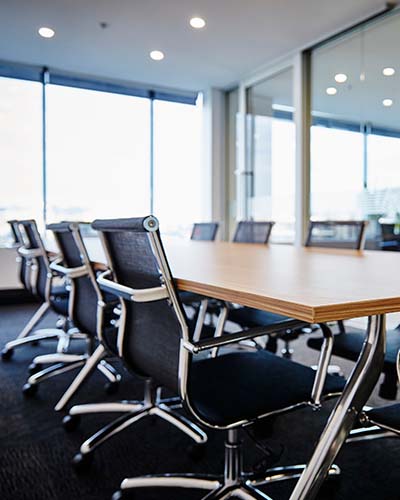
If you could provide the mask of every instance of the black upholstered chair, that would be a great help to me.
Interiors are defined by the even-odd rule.
[[[18,274],[20,282],[24,288],[27,292],[32,293],[31,272],[31,263],[29,259],[19,254],[18,254],[17,258],[18,270]],[[8,223],[10,225],[11,231],[13,238],[13,244],[16,249],[20,248],[24,246],[24,242],[18,220],[9,220]]]
[[[193,226],[191,236],[191,240],[202,241],[213,241],[215,240],[219,225],[218,223],[194,223]]]
[[[365,233],[368,222],[361,220],[351,220],[347,221],[310,221],[305,247],[319,247],[360,250],[364,249],[365,239]]]
[[[1,355],[3,360],[9,360],[12,356],[15,349],[31,343],[35,344],[42,340],[55,339],[59,341],[58,349],[63,349],[65,337],[66,318],[68,314],[68,299],[69,293],[64,284],[56,285],[54,279],[57,274],[51,271],[49,257],[45,249],[36,224],[35,220],[22,220],[17,223],[13,222],[14,227],[20,241],[18,248],[18,254],[21,259],[21,267],[25,268],[24,272],[20,274],[23,285],[42,303],[33,316],[15,340],[8,342],[2,350]],[[57,323],[58,328],[37,330],[32,333],[35,327],[50,310],[63,318]]]
[[[102,288],[119,296],[122,303],[122,313],[118,336],[119,353],[127,367],[134,372],[152,380],[154,387],[161,386],[179,394],[185,408],[198,422],[210,428],[227,431],[225,476],[212,477],[192,474],[148,476],[124,480],[114,498],[121,498],[128,489],[147,487],[167,487],[198,488],[214,492],[206,498],[221,498],[239,491],[244,499],[264,498],[256,487],[270,480],[269,471],[264,471],[262,475],[245,475],[242,470],[241,456],[242,452],[238,430],[263,416],[273,415],[312,403],[318,405],[321,397],[342,391],[344,381],[339,377],[326,376],[325,370],[314,371],[310,368],[278,357],[265,351],[251,352],[234,352],[215,358],[205,358],[197,354],[219,346],[233,343],[269,332],[269,328],[240,332],[197,342],[191,342],[193,326],[189,324],[175,287],[161,241],[156,217],[150,216],[144,218],[95,221],[93,225],[100,233],[105,244],[111,270],[108,274],[98,278]],[[153,411],[148,403],[126,418],[136,421]],[[280,477],[297,477],[302,469],[298,467],[280,470]],[[272,329],[289,328],[302,323],[295,320],[288,320],[285,324],[273,325]],[[327,338],[327,348],[321,356],[329,356],[331,338]],[[337,474],[339,469],[332,467],[331,474]],[[277,478],[276,470],[271,472]]]
[[[112,321],[115,317],[112,313],[117,301],[113,296],[108,303],[100,290],[79,229],[79,222],[63,222],[56,224],[52,224],[47,226],[53,233],[60,252],[60,258],[49,265],[50,269],[65,277],[71,290],[69,304],[68,318],[70,325],[70,329],[65,335],[66,344],[62,352],[36,357],[31,366],[33,373],[29,378],[23,389],[25,395],[35,394],[40,383],[50,378],[80,367],[84,367],[73,381],[56,406],[56,410],[62,410],[70,399],[93,370],[97,368],[108,380],[106,387],[107,391],[114,392],[120,379],[114,368],[104,360],[107,354],[102,345],[96,349],[97,335],[108,329],[111,336],[116,329],[112,326]],[[84,352],[77,354],[67,352],[70,340],[84,340]],[[50,365],[46,368],[42,369],[43,364]],[[103,307],[97,306],[99,302]]]
[[[185,433],[196,443],[200,445],[206,442],[207,436],[201,429],[175,410],[176,405],[181,406],[178,397],[162,398],[161,388],[167,388],[178,394],[178,389],[169,368],[176,362],[176,357],[168,342],[163,342],[162,337],[175,319],[164,312],[170,308],[165,299],[167,295],[165,287],[161,286],[152,255],[148,253],[148,241],[147,232],[141,224],[142,218],[135,222],[141,231],[124,231],[125,223],[129,229],[132,222],[130,218],[128,221],[95,221],[91,226],[99,232],[110,270],[98,275],[98,282],[104,293],[113,295],[121,304],[121,312],[116,346],[119,354],[126,363],[127,367],[145,380],[144,396],[142,401],[123,401],[110,403],[84,404],[73,406],[63,421],[66,430],[73,430],[79,421],[80,415],[92,413],[117,413],[122,415],[101,429],[83,443],[73,460],[73,465],[78,469],[83,469],[89,465],[93,457],[93,451],[121,431],[143,418],[151,415],[164,419]],[[152,349],[156,356],[166,360],[166,368],[155,359],[148,368],[146,359],[136,364],[134,360],[141,359],[146,349]],[[101,339],[103,346],[105,340],[104,335]],[[147,223],[152,224],[153,219],[149,219]],[[142,294],[139,288],[145,288]],[[192,331],[196,330],[193,323]]]
[[[400,402],[388,405],[368,409],[362,412],[359,417],[360,423],[366,427],[372,427],[372,432],[376,426],[380,429],[386,432],[389,437],[395,435],[400,436]],[[399,350],[396,357],[397,375],[400,380],[400,350]],[[354,435],[357,439],[357,434]],[[397,335],[400,335],[399,331]]]
[[[307,246],[312,246],[336,248],[343,248],[359,250],[363,249],[365,238],[366,221],[311,221],[307,241]],[[398,384],[396,368],[396,361],[397,353],[400,348],[400,327],[387,332],[386,352],[383,372],[385,376],[380,388],[379,394],[383,398],[392,400],[396,399]],[[358,359],[365,337],[364,331],[356,329],[345,326],[342,321],[338,321],[338,333],[334,336],[333,355],[355,362]],[[323,337],[308,339],[307,343],[310,348],[317,350],[321,349]]]
[[[240,221],[237,225],[235,233],[233,238],[233,242],[240,243],[253,243],[266,244],[268,243],[273,226],[275,223],[271,221]]]

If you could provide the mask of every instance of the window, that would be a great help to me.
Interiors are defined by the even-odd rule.
[[[0,77],[0,243],[4,243],[10,240],[10,230],[6,220],[17,218],[36,218],[40,221],[42,214],[42,87],[38,82],[34,82]]]
[[[150,150],[150,127],[149,100],[143,98],[48,84],[46,88],[47,96],[47,221],[72,220],[90,221],[98,217],[134,217],[148,214],[150,207],[150,187],[149,172]]]
[[[144,216],[152,211],[161,219],[162,232],[186,237],[193,222],[210,220],[210,175],[202,167],[201,147],[202,129],[202,102],[200,97],[194,106],[194,94],[189,93],[178,95],[127,87],[55,74],[50,74],[50,83],[18,79],[23,78],[41,79],[42,71],[25,68],[14,68],[6,66],[7,75],[15,72],[16,78],[0,77],[0,244],[10,240],[10,230],[6,220],[17,218],[35,218],[42,230],[45,216],[48,223],[64,220],[90,221],[99,217],[115,218]]]
[[[201,102],[194,106],[185,104],[154,100],[154,214],[159,217],[162,232],[177,236],[188,236],[193,223],[205,221],[210,219],[208,198],[209,186],[209,177],[202,167],[201,146],[202,113]]]

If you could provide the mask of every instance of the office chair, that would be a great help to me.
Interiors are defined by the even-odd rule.
[[[269,240],[272,229],[275,222],[269,221],[239,221],[233,238],[233,242],[240,243],[254,243],[267,244]]]
[[[18,267],[18,274],[20,282],[28,293],[32,293],[32,285],[31,281],[32,277],[31,272],[31,261],[24,257],[18,254],[16,259]],[[23,237],[20,229],[18,220],[10,220],[7,221],[10,226],[13,239],[13,245],[17,250],[24,245]]]
[[[359,422],[363,427],[360,429],[354,429],[352,433],[354,437],[350,437],[347,441],[359,441],[364,439],[371,439],[371,437],[389,437],[400,436],[400,402],[379,407],[364,409],[359,416]],[[400,350],[399,350],[396,357],[397,375],[400,380]]]
[[[202,241],[213,241],[215,240],[219,225],[218,223],[194,223],[193,226],[191,236],[191,240]]]
[[[191,339],[191,329],[179,299],[163,248],[156,218],[150,216],[144,218],[95,221],[93,225],[100,232],[109,256],[111,271],[98,278],[102,288],[119,295],[122,305],[123,317],[120,323],[118,337],[119,353],[127,367],[131,370],[153,380],[153,385],[166,387],[179,394],[186,410],[201,424],[211,428],[228,432],[225,460],[225,477],[213,477],[193,474],[148,476],[124,480],[113,498],[122,498],[127,489],[142,487],[165,487],[200,488],[210,492],[206,498],[226,498],[237,492],[245,499],[268,498],[257,489],[258,485],[278,479],[298,477],[304,466],[274,469],[258,475],[245,474],[242,469],[242,449],[238,431],[258,419],[310,404],[319,407],[322,398],[343,390],[344,379],[325,375],[332,338],[328,335],[321,357],[320,369],[316,372],[309,368],[264,351],[250,352],[233,352],[214,358],[199,357],[198,361],[192,362],[196,355],[207,350],[269,333],[272,329],[300,327],[303,323],[296,320],[289,320],[279,325],[236,333],[194,343]],[[150,413],[147,405],[129,414],[126,420],[139,420]],[[334,465],[329,472],[336,476],[340,471]],[[114,281],[108,280],[113,272]]]
[[[363,249],[365,238],[365,230],[368,223],[364,221],[311,221],[306,246],[314,246],[336,248],[350,248],[358,250]],[[386,351],[383,372],[385,376],[379,391],[379,395],[383,398],[391,400],[396,399],[398,386],[396,367],[396,357],[400,347],[400,325],[395,329],[387,332]],[[343,321],[337,321],[339,333],[335,334],[334,338],[333,355],[355,362],[358,358],[365,338],[364,332],[352,330],[344,325]],[[323,341],[323,337],[308,339],[307,345],[314,350],[320,350]]]
[[[16,339],[7,343],[1,352],[2,360],[6,361],[12,358],[15,349],[28,344],[34,344],[42,340],[54,339],[58,340],[57,350],[61,352],[65,350],[67,338],[67,325],[66,318],[68,311],[68,297],[69,293],[64,284],[57,286],[54,282],[55,274],[50,268],[50,261],[34,220],[22,220],[17,223],[12,221],[16,234],[20,241],[17,252],[21,259],[21,269],[25,269],[20,275],[23,285],[42,303],[33,316],[17,337]],[[61,316],[57,324],[57,328],[36,330],[32,335],[31,332],[50,310]]]
[[[114,317],[113,311],[117,303],[115,297],[109,298],[109,303],[100,290],[79,230],[79,222],[64,222],[49,225],[46,228],[52,231],[60,251],[60,258],[49,265],[52,270],[64,276],[68,280],[71,291],[70,295],[68,317],[74,329],[69,335],[68,339],[79,339],[85,341],[86,347],[84,354],[73,354],[65,352],[39,356],[34,359],[33,364],[36,368],[24,386],[23,391],[25,395],[31,395],[35,393],[40,383],[55,376],[83,366],[82,370],[72,383],[56,406],[56,411],[63,408],[91,373],[96,367],[108,380],[106,387],[107,392],[115,392],[121,377],[111,365],[104,360],[107,354],[102,347],[95,349],[96,343],[96,335],[104,329],[110,328],[112,336],[114,329],[111,324]],[[43,364],[51,365],[45,369],[41,369]],[[102,303],[102,307],[98,307],[98,303]]]
[[[92,413],[123,413],[118,418],[101,429],[83,443],[73,460],[74,467],[81,471],[91,464],[94,450],[118,433],[144,417],[153,415],[166,420],[186,434],[199,445],[204,444],[207,440],[207,436],[201,429],[175,410],[177,406],[177,397],[165,399],[161,398],[161,388],[167,388],[177,395],[178,391],[171,372],[176,360],[175,352],[162,337],[175,320],[165,313],[170,307],[164,299],[167,295],[165,287],[161,287],[158,273],[150,254],[146,254],[148,243],[147,233],[140,224],[154,224],[155,218],[146,218],[138,221],[141,232],[127,232],[124,227],[131,228],[131,219],[111,221],[94,221],[92,225],[99,233],[110,270],[103,273],[97,278],[103,293],[112,293],[121,303],[121,311],[117,341],[117,353],[122,353],[129,345],[130,359],[140,359],[149,348],[155,352],[155,359],[147,363],[146,358],[134,366],[127,362],[128,369],[146,380],[143,401],[124,401],[108,403],[74,405],[62,422],[67,430],[73,430],[78,424],[80,415]],[[136,289],[143,285],[147,288],[143,293]],[[154,304],[149,305],[147,300],[156,300]],[[112,275],[116,281],[109,281]],[[102,338],[103,348],[107,348]],[[196,328],[192,323],[192,332]],[[198,453],[195,446],[193,452]]]

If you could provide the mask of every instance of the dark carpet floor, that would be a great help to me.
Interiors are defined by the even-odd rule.
[[[52,409],[72,378],[73,374],[59,376],[42,384],[37,395],[30,399],[25,399],[21,392],[31,358],[36,355],[54,350],[54,343],[49,342],[36,347],[29,346],[18,350],[11,362],[0,363],[0,500],[12,500],[108,500],[123,478],[143,474],[167,472],[186,472],[218,473],[222,471],[223,457],[223,433],[209,432],[209,441],[204,456],[196,460],[191,459],[188,450],[191,443],[187,437],[163,421],[150,419],[144,420],[129,428],[97,450],[91,469],[84,474],[76,474],[69,463],[83,440],[112,419],[110,415],[84,416],[79,428],[72,433],[66,433],[61,425],[62,416]],[[327,482],[319,495],[319,500],[400,500],[400,440],[392,438],[348,445],[340,453],[336,462],[343,469],[340,479]],[[332,403],[318,413],[306,409],[280,417],[274,424],[273,440],[266,441],[276,450],[283,449],[279,464],[301,463],[307,460],[329,414]],[[106,396],[103,389],[104,379],[96,372],[74,400],[74,403],[139,398],[142,392],[142,382],[123,371],[123,379],[118,395]],[[35,306],[31,304],[24,306],[0,306],[0,344],[13,339],[31,315]],[[135,498],[152,500],[159,499],[172,500],[201,498],[205,493],[165,490],[136,491]],[[264,491],[275,500],[288,499],[294,484],[288,482],[265,487]],[[251,439],[245,436],[246,465],[252,466],[261,456]],[[302,342],[295,348],[300,359],[308,359],[308,354]],[[53,327],[55,318],[50,316],[43,324]]]

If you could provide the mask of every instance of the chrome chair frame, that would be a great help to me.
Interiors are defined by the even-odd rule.
[[[38,366],[45,364],[52,365],[31,375],[24,387],[26,391],[31,391],[43,381],[83,366],[81,371],[73,381],[55,407],[57,411],[63,409],[92,371],[97,368],[111,384],[119,383],[121,377],[113,366],[106,362],[105,358],[107,353],[99,348],[95,349],[93,338],[84,332],[79,332],[75,327],[64,334],[61,352],[35,357],[32,364]],[[98,301],[102,301],[102,296],[97,284],[96,278],[91,266],[87,252],[79,232],[79,225],[72,222],[70,226],[76,245],[78,246],[83,264],[74,268],[68,268],[62,265],[62,257],[58,258],[49,265],[50,270],[57,274],[65,277],[68,281],[70,289],[68,319],[74,319],[74,296],[75,292],[74,279],[85,276],[90,278],[96,292]],[[70,341],[75,339],[86,340],[86,351],[81,354],[73,354],[67,353]],[[101,329],[103,324],[102,309],[97,309],[97,326]]]
[[[50,302],[50,298],[52,283],[55,276],[50,267],[49,259],[36,225],[35,220],[23,221],[32,223],[32,228],[39,243],[39,248],[31,249],[27,248],[25,244],[21,243],[17,251],[19,259],[24,258],[27,260],[27,273],[26,282],[32,286],[30,290],[34,295],[36,292],[36,287],[37,273],[35,273],[35,267],[37,268],[37,264],[36,260],[39,256],[43,258],[47,269],[47,279],[45,289],[45,301],[41,304],[32,317],[18,335],[15,340],[7,342],[1,353],[3,361],[10,359],[15,349],[31,343],[36,343],[43,340],[54,339],[58,339],[57,352],[61,353],[65,351],[66,341],[68,334],[66,330],[67,326],[67,321],[65,317],[57,322],[57,328],[48,328],[36,330],[31,334],[36,325],[42,320],[51,309]],[[18,225],[19,235],[22,242],[25,242],[20,229]],[[33,274],[35,274],[35,279],[33,279]]]
[[[198,445],[207,443],[207,435],[202,429],[174,410],[182,407],[180,398],[161,398],[161,388],[154,387],[150,381],[146,381],[142,401],[131,401],[125,400],[116,402],[74,405],[69,411],[63,422],[66,428],[75,427],[80,415],[95,413],[123,413],[120,417],[105,426],[93,435],[84,441],[73,460],[73,465],[82,466],[89,461],[95,449],[123,430],[145,417],[150,416],[156,416],[165,420],[186,434]],[[134,290],[109,279],[113,273],[111,259],[104,237],[100,232],[99,236],[105,253],[109,268],[96,278],[101,290],[111,293],[117,297],[140,302],[145,302],[167,298],[169,291],[164,287],[141,290]],[[122,354],[123,333],[125,328],[126,308],[121,300],[121,312],[118,325],[117,347],[120,355]],[[98,352],[106,352],[100,328],[98,333],[100,344],[93,356]],[[196,331],[200,330],[204,320],[201,315],[196,322]],[[104,307],[104,301],[98,300],[98,312]],[[60,409],[62,399],[56,406],[56,410]]]
[[[266,483],[299,477],[306,470],[306,466],[302,465],[283,467],[266,471],[260,476],[244,473],[242,466],[242,447],[238,435],[238,428],[249,425],[260,419],[292,410],[295,408],[309,405],[316,409],[320,408],[322,391],[325,382],[332,346],[332,338],[330,330],[326,329],[326,336],[309,401],[276,411],[270,412],[255,419],[238,421],[226,426],[214,425],[206,421],[200,416],[191,403],[187,388],[191,362],[194,355],[220,347],[271,333],[280,329],[295,328],[303,326],[305,322],[291,319],[281,323],[212,338],[195,342],[190,339],[188,326],[180,305],[158,233],[158,221],[150,215],[143,223],[160,272],[162,285],[153,288],[137,290],[106,279],[107,274],[98,278],[103,289],[116,292],[126,300],[149,302],[166,298],[172,306],[180,326],[181,338],[179,353],[179,394],[185,409],[206,427],[229,431],[225,446],[225,472],[223,477],[188,474],[176,475],[153,475],[127,479],[123,480],[118,491],[113,496],[114,500],[121,498],[126,490],[132,488],[161,487],[199,488],[209,491],[204,500],[228,498],[233,495],[249,500],[254,499],[270,499],[256,487]],[[341,472],[337,466],[332,465],[333,461],[326,466],[324,475],[336,476]],[[121,321],[118,337],[119,351],[121,355],[125,333]],[[126,312],[122,307],[122,318]]]

